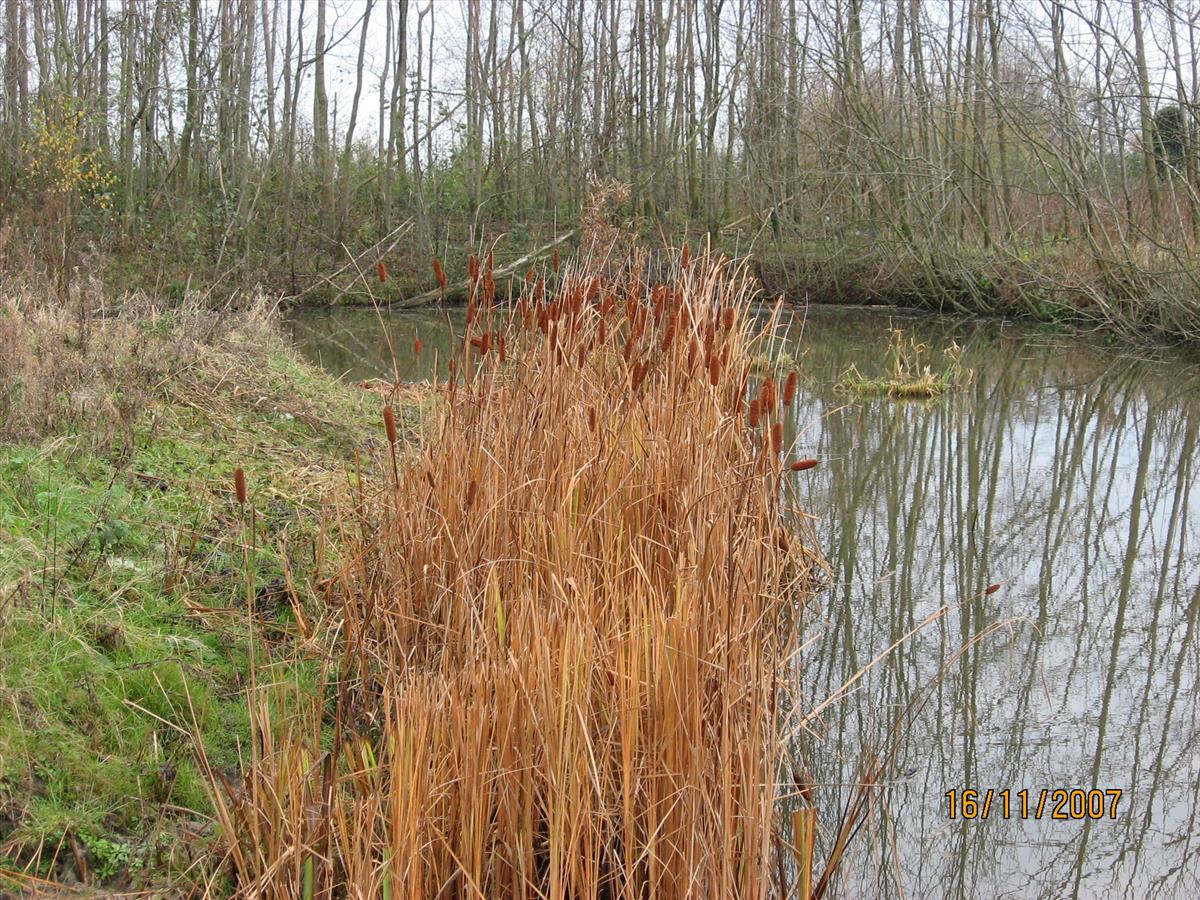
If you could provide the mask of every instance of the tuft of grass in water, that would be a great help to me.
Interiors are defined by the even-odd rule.
[[[962,347],[954,343],[942,350],[942,366],[935,372],[929,359],[932,355],[928,346],[898,328],[892,328],[888,353],[888,373],[878,378],[866,378],[853,363],[836,386],[839,390],[864,396],[879,395],[900,399],[933,399],[970,384],[973,373],[962,364]]]
[[[772,351],[764,351],[755,353],[749,360],[749,368],[754,374],[766,376],[776,376],[790,372],[798,368],[798,362],[795,356],[787,350],[776,349]]]
[[[781,495],[792,479],[776,401],[760,411],[763,429],[746,424],[750,361],[764,335],[751,322],[749,278],[723,260],[697,254],[684,279],[663,286],[642,283],[636,259],[614,280],[575,265],[564,266],[553,292],[531,288],[507,308],[494,308],[477,278],[472,319],[424,449],[389,477],[365,478],[337,496],[322,532],[339,538],[338,558],[313,581],[326,615],[312,642],[326,661],[324,697],[277,702],[278,666],[262,665],[249,704],[255,751],[233,780],[200,747],[231,880],[240,896],[411,896],[576,897],[785,896],[797,880],[783,813],[791,783],[781,784],[793,715],[794,660],[802,637],[802,612],[821,566],[799,513]]]

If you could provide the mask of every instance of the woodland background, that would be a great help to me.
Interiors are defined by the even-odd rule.
[[[464,275],[468,253],[495,239],[498,266],[573,228],[595,182],[621,184],[610,218],[654,245],[707,238],[727,253],[752,254],[768,287],[799,299],[878,300],[1056,318],[1094,318],[1136,331],[1200,334],[1198,106],[1200,5],[1190,0],[523,0],[162,0],[7,0],[0,26],[0,204],[2,265],[42,271],[65,295],[80,277],[165,293],[256,284],[308,300],[332,300],[338,294],[323,277],[354,259],[386,257],[393,275],[385,300],[435,287],[429,258],[441,257],[454,278]]]

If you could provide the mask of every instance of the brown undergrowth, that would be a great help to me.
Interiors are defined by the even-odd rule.
[[[128,434],[132,425],[151,400],[182,385],[192,386],[202,381],[253,385],[262,378],[231,379],[231,368],[243,368],[257,376],[267,349],[275,349],[274,301],[261,295],[245,295],[220,304],[195,295],[180,303],[164,303],[136,293],[109,302],[97,286],[79,287],[77,300],[68,305],[57,302],[33,279],[0,278],[0,439],[29,440],[70,429],[89,432],[102,443]],[[223,365],[226,371],[209,371]]]
[[[278,897],[756,897],[787,892],[795,871],[781,805],[794,672],[805,606],[821,566],[787,492],[811,461],[791,460],[781,426],[795,390],[749,382],[761,331],[750,315],[751,283],[744,271],[707,256],[680,265],[670,284],[613,283],[568,265],[553,292],[539,279],[513,304],[494,306],[485,276],[477,281],[455,377],[445,383],[423,451],[402,467],[383,457],[387,478],[334,499],[326,526],[342,562],[323,582],[324,619],[312,640],[330,656],[324,701],[287,701],[269,666],[259,666],[251,699],[255,747],[237,784],[210,768],[214,801],[235,894]]]

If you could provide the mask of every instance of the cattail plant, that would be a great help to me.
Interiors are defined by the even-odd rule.
[[[440,289],[443,294],[447,290],[448,282],[447,275],[439,259],[434,257],[432,265],[435,276]]]
[[[783,406],[790,408],[795,400],[797,389],[798,377],[796,371],[791,371],[788,375],[785,384],[783,399]]]
[[[383,259],[377,261],[376,269],[378,279],[381,284],[388,282],[388,271],[385,263]]]
[[[393,477],[398,480],[399,475],[397,451],[398,436],[394,412],[391,404],[385,404],[383,411],[383,417],[385,428],[385,432],[389,445],[393,471]]]
[[[477,897],[646,898],[795,896],[795,873],[785,823],[787,742],[801,711],[788,708],[804,605],[815,590],[816,559],[804,519],[780,501],[779,470],[762,465],[756,397],[745,414],[748,363],[766,338],[747,311],[754,297],[748,272],[700,258],[656,295],[661,311],[655,326],[652,290],[633,274],[611,282],[572,264],[546,290],[546,305],[529,285],[515,305],[483,310],[462,351],[500,350],[452,367],[423,445],[383,489],[364,488],[361,501],[333,504],[324,533],[341,541],[320,580],[328,624],[321,656],[331,661],[321,701],[294,709],[262,688],[255,709],[291,709],[282,718],[254,717],[257,756],[234,794],[213,775],[212,796],[236,890],[243,896],[433,897],[446,890]],[[383,419],[392,448],[399,440],[390,405]],[[728,330],[710,308],[736,310]],[[780,453],[783,426],[776,422],[769,436]]]

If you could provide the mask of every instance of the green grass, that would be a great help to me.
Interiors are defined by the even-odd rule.
[[[325,487],[345,476],[354,451],[379,429],[380,398],[335,382],[275,344],[269,355],[202,360],[195,372],[154,396],[121,442],[98,441],[86,430],[54,434],[32,442],[0,445],[0,865],[46,876],[71,877],[133,885],[153,868],[157,875],[185,864],[188,834],[203,834],[206,796],[186,731],[196,728],[216,766],[234,769],[249,732],[243,685],[247,670],[247,627],[243,551],[246,526],[233,494],[233,470],[245,468],[256,513],[251,568],[264,648],[295,640],[291,606],[283,577],[285,552],[299,578],[312,567],[311,548]],[[316,681],[301,661],[282,674],[304,691]],[[75,853],[54,850],[78,846],[89,873],[76,871]]]

